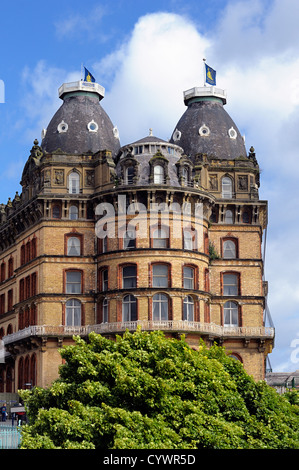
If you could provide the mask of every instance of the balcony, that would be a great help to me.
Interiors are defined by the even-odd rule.
[[[74,335],[78,335],[86,337],[92,332],[99,334],[117,334],[125,332],[126,330],[135,331],[139,325],[142,330],[149,331],[160,330],[166,332],[191,333],[199,333],[197,334],[212,336],[216,338],[243,338],[274,339],[274,328],[270,327],[246,327],[222,326],[211,323],[192,322],[188,321],[179,320],[177,321],[140,321],[124,322],[104,323],[96,325],[80,326],[52,326],[48,325],[40,326],[32,326],[3,337],[4,346],[33,337],[71,337]]]

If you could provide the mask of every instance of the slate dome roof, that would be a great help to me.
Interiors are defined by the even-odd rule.
[[[65,84],[59,89],[60,97],[64,102],[54,115],[49,124],[43,136],[41,147],[45,152],[50,153],[54,152],[59,149],[68,154],[83,154],[89,152],[94,153],[100,150],[110,150],[115,157],[120,147],[120,144],[117,130],[112,123],[109,117],[102,107],[99,101],[103,98],[104,90],[99,84],[92,84],[97,86],[94,92],[90,90],[85,82],[76,82],[72,84]]]
[[[236,125],[224,108],[226,101],[225,91],[209,87],[191,89],[184,93],[187,109],[178,122],[171,137],[170,142],[174,143],[181,146],[186,154],[192,158],[199,153],[205,153],[220,159],[235,159],[241,156],[246,157],[247,155],[244,141]]]

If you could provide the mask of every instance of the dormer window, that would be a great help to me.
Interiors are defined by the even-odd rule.
[[[228,199],[232,198],[232,179],[229,177],[227,176],[222,178],[222,198]]]
[[[132,166],[130,166],[126,168],[125,173],[125,184],[129,185],[133,184],[134,172],[134,167]]]
[[[164,182],[164,170],[162,166],[160,165],[156,165],[154,168],[154,184],[163,184]]]
[[[80,188],[80,178],[79,174],[75,171],[74,171],[70,173],[69,178],[69,193],[72,194],[79,194]]]

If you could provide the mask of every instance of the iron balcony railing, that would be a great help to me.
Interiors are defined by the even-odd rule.
[[[127,330],[135,331],[139,325],[142,330],[149,331],[157,330],[183,332],[196,332],[205,335],[212,335],[218,337],[226,337],[267,338],[269,339],[274,338],[274,328],[270,327],[252,327],[222,326],[211,323],[204,323],[180,320],[166,321],[142,321],[137,321],[105,323],[95,325],[81,326],[53,326],[49,325],[39,326],[31,326],[17,332],[4,336],[3,339],[4,346],[32,336],[39,337],[47,337],[56,336],[61,337],[77,335],[84,336],[88,336],[89,333],[94,332],[100,334],[110,334],[123,332]]]

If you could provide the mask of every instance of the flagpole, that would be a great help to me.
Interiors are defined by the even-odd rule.
[[[203,75],[204,83],[204,87],[206,86],[205,73],[206,75],[205,67],[205,63],[206,59],[204,57],[203,60]]]
[[[81,61],[81,81],[83,81],[83,64]]]

